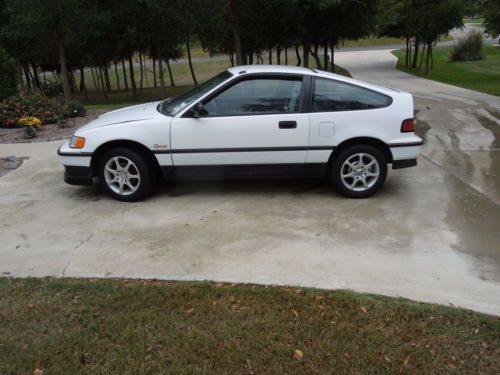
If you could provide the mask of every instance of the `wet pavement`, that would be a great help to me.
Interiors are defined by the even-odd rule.
[[[111,200],[97,187],[75,187],[64,184],[55,153],[60,142],[10,145],[0,145],[0,155],[30,156],[20,168],[0,178],[0,274],[8,276],[125,277],[188,280],[202,280],[297,285],[306,287],[343,288],[455,305],[500,315],[500,238],[499,143],[500,99],[406,75],[393,70],[391,56],[383,51],[368,51],[360,55],[338,54],[339,64],[348,68],[355,77],[405,89],[415,94],[419,133],[426,141],[418,167],[390,172],[385,186],[373,199],[351,200],[341,197],[324,182],[315,180],[166,182],[156,195],[144,202],[128,204]]]

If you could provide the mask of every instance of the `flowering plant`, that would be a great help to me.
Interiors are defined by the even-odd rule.
[[[18,121],[19,125],[25,127],[29,127],[37,129],[39,129],[42,124],[41,120],[39,118],[32,116],[22,116]]]

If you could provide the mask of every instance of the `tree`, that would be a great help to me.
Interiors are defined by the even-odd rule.
[[[7,22],[2,26],[2,43],[10,51],[20,50],[12,54],[19,63],[23,63],[28,82],[30,78],[28,73],[29,65],[33,65],[33,74],[32,78],[36,86],[40,86],[38,79],[37,64],[50,61],[57,61],[66,102],[71,99],[71,89],[68,65],[68,46],[75,50],[84,45],[88,37],[92,33],[94,20],[98,18],[97,11],[98,0],[5,0],[5,8]]]
[[[0,48],[0,101],[16,93],[18,84],[18,72],[14,61],[7,53],[4,49]]]
[[[500,0],[484,0],[482,7],[482,12],[485,18],[484,23],[487,32],[488,32],[494,37],[500,36]]]
[[[414,69],[420,69],[425,60],[425,74],[427,74],[432,66],[433,45],[437,42],[441,35],[444,35],[454,28],[463,26],[463,4],[462,0],[442,0],[438,2],[434,0],[404,0],[400,1],[388,0],[380,0],[385,11],[379,12],[379,34],[388,35],[394,37],[402,37],[406,38],[406,67],[410,66]]]
[[[240,33],[239,9],[239,0],[230,0],[230,8],[233,34],[236,58],[236,65],[242,65],[244,62],[242,53],[242,49]]]

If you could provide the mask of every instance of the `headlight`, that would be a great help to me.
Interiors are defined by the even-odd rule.
[[[69,147],[71,148],[80,149],[84,147],[85,143],[85,138],[82,137],[72,136],[69,142]]]

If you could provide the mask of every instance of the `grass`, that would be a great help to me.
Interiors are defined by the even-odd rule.
[[[455,62],[451,62],[450,57],[452,47],[438,47],[434,49],[434,69],[430,72],[428,77],[424,77],[424,71],[423,66],[421,71],[409,69],[404,67],[405,55],[405,50],[398,50],[393,53],[399,58],[397,68],[408,73],[434,80],[490,94],[500,96],[500,48],[492,46],[483,46],[484,59],[479,61]]]
[[[464,24],[477,24],[482,25],[484,22],[484,18],[464,18],[463,21]]]
[[[401,38],[383,37],[368,37],[366,38],[360,39],[356,41],[346,41],[341,47],[347,48],[350,47],[367,47],[375,46],[398,45],[404,45],[406,42],[406,40]],[[446,36],[442,35],[440,39],[441,41],[452,40],[452,36]]]
[[[455,308],[345,291],[329,291],[248,285],[217,284],[204,282],[172,282],[113,280],[41,279],[18,279],[2,278],[0,284],[0,374],[33,374],[35,369],[42,369],[44,374],[244,374],[357,374],[380,373],[386,374],[415,373],[494,374],[500,367],[500,321],[496,318]]]

